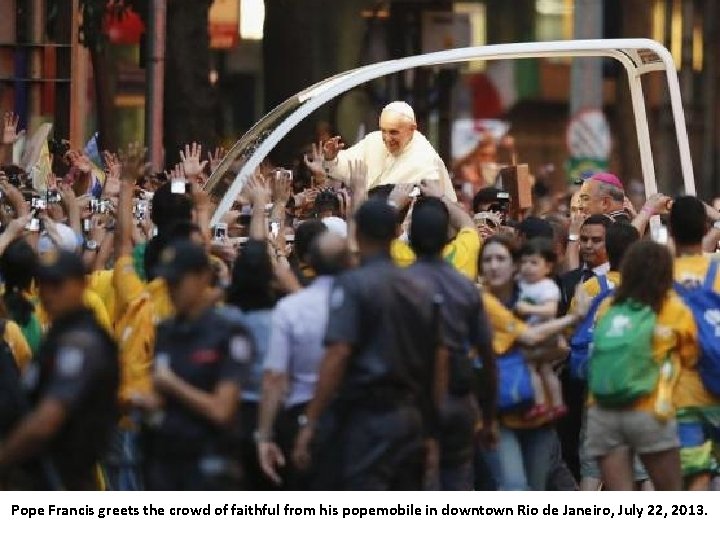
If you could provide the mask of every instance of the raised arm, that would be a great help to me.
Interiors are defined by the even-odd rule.
[[[366,137],[353,146],[346,149],[344,143],[340,142],[340,137],[337,136],[327,140],[323,148],[323,164],[326,174],[335,179],[346,181],[350,178],[352,172],[351,167],[353,163],[359,160],[365,162],[365,154],[368,138]]]

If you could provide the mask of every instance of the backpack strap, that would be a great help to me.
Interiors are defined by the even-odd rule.
[[[711,259],[709,267],[707,271],[703,287],[710,290],[714,290],[714,284],[716,279],[718,268],[720,262],[716,259]]]
[[[610,289],[608,277],[605,274],[597,276],[597,277],[600,287],[600,293],[604,293]]]

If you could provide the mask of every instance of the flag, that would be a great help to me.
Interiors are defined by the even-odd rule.
[[[89,157],[92,162],[102,170],[103,162],[101,158],[97,141],[98,134],[96,131],[93,136],[87,142],[83,151],[85,155]]]
[[[99,198],[102,192],[105,181],[105,174],[103,168],[103,162],[100,153],[97,141],[98,134],[96,131],[86,144],[83,151],[86,156],[90,159],[92,168],[91,172],[93,179],[90,186],[91,192],[94,197]]]
[[[52,172],[52,162],[47,141],[42,144],[40,151],[40,154],[38,159],[31,169],[32,180],[33,188],[37,191],[42,192],[47,191],[48,179],[49,176]]]

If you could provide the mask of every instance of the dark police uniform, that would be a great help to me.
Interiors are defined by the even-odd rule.
[[[314,473],[317,489],[378,490],[385,489],[416,490],[422,487],[424,463],[424,438],[436,429],[437,418],[432,399],[432,382],[438,331],[431,295],[409,276],[406,271],[396,268],[389,257],[383,256],[364,261],[361,267],[342,274],[337,278],[331,293],[326,344],[344,343],[350,346],[352,350],[338,396],[318,422],[313,459],[319,468]]]
[[[146,479],[149,490],[192,490],[231,489],[239,487],[241,476],[237,452],[237,441],[231,429],[220,428],[190,409],[175,397],[164,394],[164,407],[147,436],[147,460]],[[253,361],[253,345],[247,330],[241,325],[231,323],[213,307],[194,320],[186,321],[175,318],[164,321],[157,328],[154,365],[165,365],[187,383],[207,393],[212,393],[221,381],[231,381],[239,387],[243,365]]]
[[[479,293],[473,283],[440,258],[436,260],[420,259],[407,270],[410,274],[425,283],[428,289],[440,295],[442,299],[441,309],[443,328],[443,340],[449,354],[449,376],[448,395],[440,409],[440,478],[439,487],[444,490],[473,490],[472,464],[474,451],[474,437],[478,414],[477,398],[472,392],[475,388],[470,349],[484,343],[489,347],[491,342],[490,327],[486,318]]]
[[[55,320],[41,347],[23,378],[29,390],[30,401],[35,406],[47,398],[59,400],[67,407],[67,417],[59,433],[53,438],[35,471],[44,489],[96,489],[95,465],[104,454],[118,417],[117,400],[119,380],[118,352],[115,342],[98,323],[90,310],[82,309]]]

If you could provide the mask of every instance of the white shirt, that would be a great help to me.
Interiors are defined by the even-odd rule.
[[[524,301],[534,305],[541,305],[550,302],[559,302],[561,297],[561,292],[556,282],[548,278],[545,278],[536,283],[529,283],[521,280],[519,283],[520,293],[519,297],[520,301]],[[535,315],[528,318],[528,324],[536,324],[543,321],[546,318]]]
[[[597,276],[606,275],[610,270],[610,264],[611,263],[607,262],[596,267],[592,268],[592,272]]]
[[[411,140],[397,156],[390,154],[384,142],[380,131],[373,131],[352,147],[340,151],[335,161],[324,161],[325,170],[332,177],[341,181],[350,179],[350,164],[355,161],[363,161],[367,167],[367,182],[368,190],[380,185],[404,183],[419,184],[421,180],[429,180],[440,181],[444,190],[444,195],[453,201],[457,200],[455,191],[444,163],[430,143],[421,133],[415,131]]]

